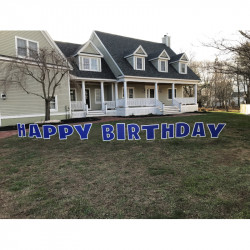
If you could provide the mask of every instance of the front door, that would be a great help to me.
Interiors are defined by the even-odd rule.
[[[149,98],[154,98],[154,92],[155,92],[154,88],[147,88],[146,91],[147,89],[146,93],[146,97]]]
[[[88,109],[91,109],[90,102],[90,90],[89,89],[85,89],[85,93],[86,103],[88,105]]]

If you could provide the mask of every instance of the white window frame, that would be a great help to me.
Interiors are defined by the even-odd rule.
[[[28,47],[29,42],[32,42],[37,44],[37,52],[39,55],[39,42],[32,40],[24,38],[17,36],[15,36],[15,40],[16,54],[17,57],[24,58],[35,59],[31,57],[30,58],[29,51],[29,45]],[[25,40],[26,42],[26,50],[27,56],[24,56],[18,55],[18,48],[17,39]]]
[[[53,96],[55,97],[55,109],[52,109],[50,108],[51,113],[52,112],[57,112],[58,110],[58,100],[57,95]]]
[[[75,91],[75,101],[77,101],[77,89],[75,88],[70,88],[70,91],[73,90]],[[70,101],[71,99],[71,94],[70,96]]]
[[[97,72],[101,72],[101,58],[97,57],[91,57],[83,56],[79,56],[79,69],[83,71],[90,71]],[[97,61],[97,70],[92,69],[91,60],[92,59],[96,59]],[[84,62],[83,64],[84,59],[88,59],[89,61],[90,68],[88,69],[84,69]]]
[[[134,61],[134,69],[136,70],[140,70],[144,71],[145,69],[145,58],[141,56],[135,56],[133,57]],[[142,60],[142,69],[139,69],[137,66],[137,58],[141,58]]]
[[[159,59],[158,62],[158,71],[160,72],[168,72],[168,60]],[[161,67],[161,62],[165,62],[165,71],[162,70]]]
[[[169,96],[169,91],[170,89],[172,94],[172,88],[168,88],[167,96],[168,100],[171,100],[172,100],[172,98],[170,99]],[[175,88],[175,92],[176,94],[175,98],[177,98],[177,88]]]
[[[101,104],[101,89],[99,88],[95,88],[95,104]],[[97,97],[96,92],[98,89],[100,92],[100,101],[97,101],[96,99],[96,95]]]
[[[180,62],[179,65],[179,73],[182,74],[187,74],[187,64],[182,62]],[[182,64],[185,65],[185,72],[182,72],[181,70],[181,66]]]
[[[132,99],[135,98],[135,87],[127,87],[127,97],[128,99]],[[129,89],[133,89],[133,98],[129,98]],[[122,98],[124,98],[124,87],[122,87]]]

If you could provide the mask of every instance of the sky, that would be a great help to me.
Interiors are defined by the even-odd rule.
[[[214,0],[206,1],[190,0],[186,1],[178,0],[165,1],[155,0],[128,0],[124,1],[114,0],[66,0],[57,1],[49,0],[38,1],[30,0],[10,0],[1,2],[0,26],[2,30],[47,30],[54,40],[83,44],[89,39],[93,30],[97,30],[156,42],[161,42],[161,38],[167,33],[171,38],[171,48],[177,53],[184,52],[195,60],[214,60],[216,51],[201,44],[208,43],[213,39],[219,39],[223,37],[233,39],[237,39],[239,29],[245,30],[249,30],[250,18],[249,12],[250,2],[239,0],[236,2]]]

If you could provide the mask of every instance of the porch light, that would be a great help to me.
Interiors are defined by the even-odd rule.
[[[6,100],[6,94],[2,93],[1,96],[2,99],[5,100]]]

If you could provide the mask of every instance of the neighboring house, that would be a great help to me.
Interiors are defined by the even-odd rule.
[[[91,36],[89,41],[83,45],[61,42],[56,42],[58,46],[67,57],[74,61],[73,65],[74,69],[71,73],[70,87],[71,103],[71,117],[99,116],[103,115],[118,116],[141,115],[156,114],[165,114],[185,112],[192,112],[198,110],[197,99],[197,85],[200,79],[188,66],[188,59],[185,53],[175,54],[170,47],[170,39],[167,35],[162,39],[162,43],[151,42],[117,35],[94,31]],[[183,98],[183,87],[186,85],[193,85],[194,89],[194,97]]]
[[[20,123],[27,123],[40,121],[44,121],[45,111],[45,103],[42,98],[31,94],[28,94],[17,84],[11,82],[4,85],[3,82],[6,76],[6,65],[13,60],[19,57],[23,57],[32,60],[32,56],[30,54],[31,49],[39,51],[39,48],[50,48],[55,49],[64,56],[55,43],[45,31],[0,31],[0,110],[0,126],[5,126]],[[50,103],[51,109],[51,119],[61,120],[67,118],[69,115],[70,105],[69,82],[69,73],[67,76],[62,79],[61,84],[56,90],[55,99]],[[34,80],[28,79],[26,83],[27,88],[32,88],[33,92],[41,94],[42,90],[40,84]]]
[[[51,119],[61,120],[59,119],[93,116],[127,116],[132,115],[167,114],[197,111],[197,85],[200,79],[188,66],[189,60],[185,53],[175,54],[170,47],[170,37],[164,36],[161,43],[152,42],[95,31],[92,34],[89,41],[83,45],[63,42],[54,42],[46,31],[0,31],[0,59],[1,67],[9,61],[19,56],[18,42],[25,42],[28,54],[29,46],[37,48],[52,46],[69,59],[73,68],[68,76],[64,78],[62,84],[56,90],[56,97],[51,103]],[[0,86],[0,126],[40,121],[44,120],[44,100],[34,95],[29,95],[13,84],[6,89]],[[187,85],[194,86],[194,97],[183,97],[183,87]],[[40,91],[39,86],[33,82],[26,83]],[[4,76],[4,70],[0,67],[0,81]]]

